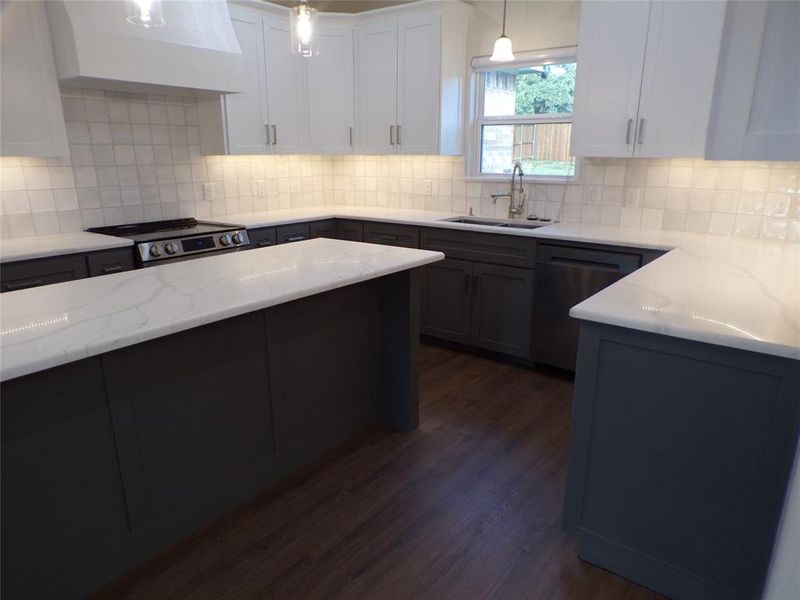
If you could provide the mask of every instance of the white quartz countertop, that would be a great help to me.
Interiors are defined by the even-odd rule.
[[[586,224],[558,223],[531,230],[453,223],[440,220],[461,215],[452,213],[390,208],[323,206],[229,215],[212,219],[253,228],[332,218],[368,220],[529,237],[543,240],[583,242],[669,251],[665,255],[574,307],[570,313],[576,318],[800,360],[800,244],[687,233]]]
[[[447,222],[440,220],[460,215],[420,210],[337,206],[293,209],[227,216],[223,219],[252,228],[334,217],[440,227],[530,237],[542,240],[583,242],[668,251],[665,255],[574,307],[570,313],[575,318],[800,360],[800,244],[689,233],[570,223],[557,223],[534,229],[514,229]]]
[[[52,256],[95,251],[131,246],[133,242],[128,239],[86,232],[75,232],[71,233],[4,239],[0,240],[0,263],[40,258]]]
[[[316,239],[286,245],[221,255],[7,293],[0,296],[0,380],[6,380],[224,319],[441,260],[443,253],[327,239]]]

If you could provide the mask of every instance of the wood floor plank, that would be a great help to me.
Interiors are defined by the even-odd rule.
[[[548,599],[655,600],[660,596],[578,559],[578,540],[560,530],[568,441],[572,381],[557,373],[527,369],[432,346],[422,346],[420,376],[421,429],[413,433],[369,432],[195,535],[160,554],[150,562],[92,594],[92,600],[122,599],[166,600],[314,599],[379,600]]]

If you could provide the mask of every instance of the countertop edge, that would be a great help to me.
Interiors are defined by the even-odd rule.
[[[81,346],[78,350],[67,349],[62,353],[54,353],[44,357],[37,362],[7,367],[5,361],[0,361],[0,382],[5,382],[27,375],[81,360],[201,326],[297,300],[318,294],[420,267],[445,259],[444,253],[424,250],[411,250],[415,252],[425,252],[429,256],[420,256],[398,265],[377,268],[366,275],[360,274],[324,284],[305,288],[285,295],[272,297],[262,301],[252,301],[230,308],[208,313],[201,316],[188,318],[182,321],[173,321],[147,329],[142,329],[125,337],[116,339],[109,343],[96,343],[92,345]]]

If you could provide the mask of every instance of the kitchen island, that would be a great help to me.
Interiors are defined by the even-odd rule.
[[[4,597],[76,597],[119,575],[370,426],[411,431],[418,423],[417,371],[419,267],[441,259],[440,253],[323,239],[289,245],[211,257],[5,294],[2,299],[0,350],[2,354],[2,573]]]

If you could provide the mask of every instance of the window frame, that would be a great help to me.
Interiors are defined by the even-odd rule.
[[[488,56],[476,57],[472,59],[472,98],[470,146],[467,159],[468,163],[467,180],[491,182],[508,180],[509,176],[505,174],[481,173],[481,158],[483,126],[488,125],[544,124],[573,123],[574,113],[567,113],[531,115],[516,115],[484,117],[485,73],[506,68],[519,68],[577,62],[577,46],[567,47],[517,53],[514,61],[506,63],[494,63],[488,60]],[[575,170],[573,176],[547,175],[525,176],[526,180],[541,183],[555,183],[560,184],[580,181],[581,159],[575,156]]]

